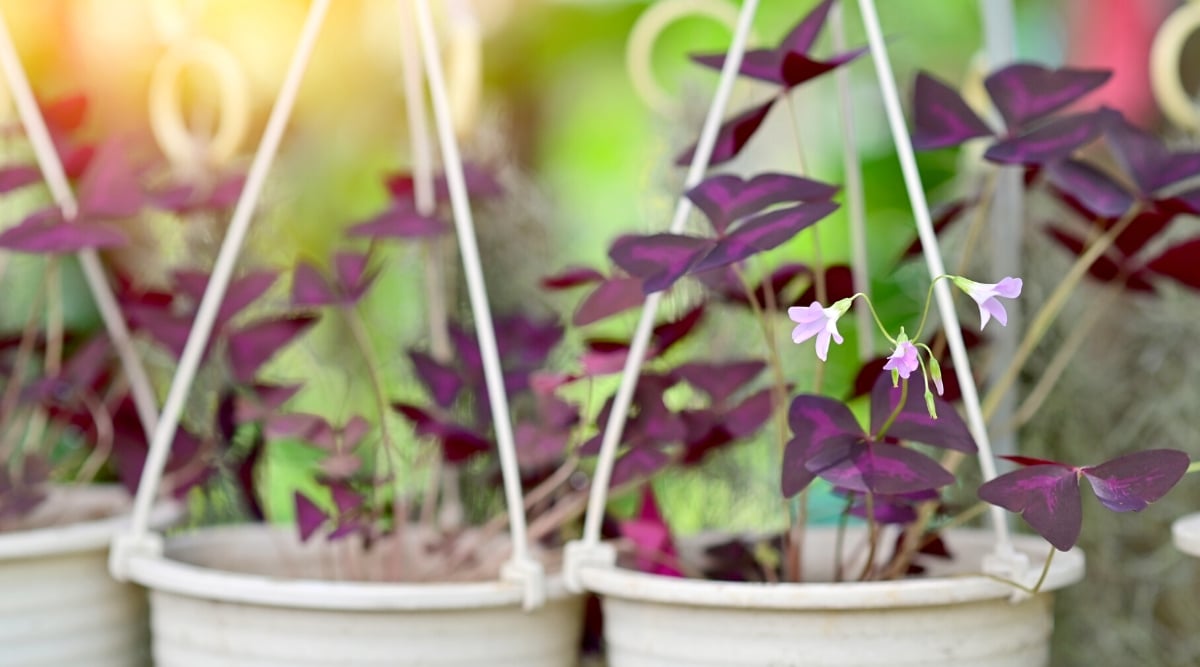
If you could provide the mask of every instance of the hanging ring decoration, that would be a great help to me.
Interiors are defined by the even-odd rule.
[[[247,132],[250,113],[248,83],[244,72],[237,60],[227,48],[209,39],[189,37],[170,46],[154,70],[150,86],[150,125],[155,138],[164,154],[175,167],[187,170],[201,166],[216,167],[225,164],[235,155]],[[183,72],[190,66],[199,66],[209,70],[218,84],[219,114],[215,128],[210,135],[204,136],[188,127],[180,97],[180,85]]]
[[[672,119],[680,117],[681,111],[680,103],[660,85],[654,76],[652,58],[655,45],[667,27],[684,18],[699,16],[713,19],[733,31],[737,22],[738,8],[725,0],[661,0],[650,6],[638,19],[630,33],[626,51],[626,69],[635,91],[645,105],[664,117]],[[755,41],[752,31],[750,41]]]
[[[1161,26],[1154,40],[1150,55],[1150,79],[1153,92],[1164,114],[1172,123],[1193,133],[1200,133],[1200,111],[1186,90],[1181,79],[1180,66],[1184,46],[1189,36],[1200,29],[1200,1],[1193,1],[1176,9]]]

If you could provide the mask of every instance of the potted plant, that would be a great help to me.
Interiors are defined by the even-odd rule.
[[[1082,521],[1081,479],[1108,510],[1138,511],[1173,487],[1190,467],[1186,453],[1150,448],[1089,466],[1011,455],[1015,470],[997,475],[988,446],[986,419],[1072,291],[1089,275],[1116,288],[1144,289],[1154,275],[1190,283],[1190,242],[1145,259],[1145,244],[1181,213],[1196,213],[1193,195],[1177,186],[1200,170],[1192,154],[1174,154],[1111,109],[1058,113],[1104,82],[1107,73],[1015,64],[989,75],[985,85],[1004,128],[996,132],[948,87],[925,75],[916,84],[914,143],[925,149],[957,145],[971,138],[997,135],[984,155],[991,162],[1023,168],[1028,189],[1053,196],[1078,214],[1079,231],[1050,225],[1046,233],[1078,258],[1035,317],[1012,363],[980,404],[949,284],[977,303],[981,326],[1008,321],[1003,301],[1021,295],[1021,279],[976,282],[944,269],[871,2],[860,3],[921,237],[911,249],[925,254],[929,271],[923,308],[876,308],[847,268],[772,264],[766,254],[831,213],[836,187],[784,173],[702,176],[706,160],[727,161],[747,145],[774,104],[803,81],[852,60],[861,50],[818,61],[809,51],[833,3],[827,0],[789,32],[778,48],[741,52],[754,3],[747,2],[729,54],[695,58],[704,65],[723,68],[721,86],[699,143],[682,157],[693,176],[669,233],[622,236],[608,252],[620,274],[587,273],[600,284],[581,305],[580,314],[603,302],[603,314],[621,311],[648,296],[638,330],[615,365],[626,373],[616,401],[600,415],[599,459],[584,541],[568,545],[567,581],[603,597],[609,664],[887,664],[908,660],[927,664],[1048,665],[1052,592],[1081,578],[1084,558],[1074,547]],[[696,461],[696,452],[746,438],[770,423],[788,527],[775,533],[673,539],[649,497],[639,515],[618,529],[625,539],[607,545],[598,541],[609,481]],[[678,321],[652,327],[661,292],[688,276],[702,285],[705,309],[721,308],[720,322],[732,322],[738,308],[751,310],[767,351],[749,359],[723,359],[710,344],[695,349],[702,361],[658,356],[664,330],[672,342],[694,330]],[[814,339],[821,362],[842,339],[838,321],[852,308],[867,308],[887,344],[886,356],[860,366],[853,400],[823,392],[821,375],[796,375],[794,356],[776,347],[778,323],[788,306],[795,344]],[[781,95],[718,125],[730,77],[735,73],[779,85]],[[964,457],[979,452],[985,480],[972,501],[956,478]],[[834,526],[807,525],[821,485],[841,503]],[[1082,150],[1104,135],[1123,174],[1117,178]],[[685,234],[680,223],[692,204],[705,216],[712,233]],[[1001,508],[1018,513],[1039,536],[1010,536]],[[771,369],[765,414],[753,402],[762,370]],[[991,532],[960,528],[971,517],[991,511]],[[928,323],[935,297],[945,333],[930,335]],[[947,399],[962,397],[966,419]],[[644,355],[654,370],[637,377]],[[664,404],[664,392],[686,407]]]
[[[299,261],[287,273],[286,295],[270,291],[278,276],[251,269],[234,276],[236,259],[328,2],[314,2],[297,52],[211,272],[175,275],[168,301],[152,294],[130,296],[133,318],[179,361],[159,429],[151,443],[139,499],[152,495],[162,472],[189,470],[186,436],[197,423],[229,443],[234,465],[225,467],[244,506],[252,506],[282,482],[264,478],[263,452],[289,447],[311,461],[287,503],[285,526],[241,521],[183,531],[161,541],[138,522],[114,544],[113,571],[151,589],[155,664],[172,665],[214,661],[343,664],[464,664],[563,665],[577,656],[582,601],[561,584],[555,557],[565,526],[586,507],[566,446],[580,421],[571,405],[535,393],[534,375],[563,334],[558,326],[517,314],[492,321],[480,277],[467,195],[494,194],[497,185],[484,172],[463,167],[450,126],[428,15],[419,25],[446,175],[435,180],[428,152],[414,148],[414,169],[387,182],[393,198],[378,216],[349,228],[346,247],[318,260]],[[370,294],[401,261],[389,248],[397,238],[425,244],[433,268],[439,270],[451,212],[461,244],[472,317],[458,317],[456,299],[439,287],[426,296],[434,332],[428,341],[405,350],[403,369],[393,368],[401,343],[374,340],[366,313],[375,307],[375,321],[394,316],[395,305]],[[317,367],[349,379],[334,397],[328,386],[286,373],[301,349],[316,357]],[[396,380],[402,372],[424,388],[403,393]],[[271,372],[262,364],[277,352],[288,358]],[[410,119],[424,110],[419,97],[410,104]],[[411,132],[413,142],[428,141],[422,127]],[[437,447],[417,447],[417,441],[436,441]],[[456,313],[439,323],[437,313]]]

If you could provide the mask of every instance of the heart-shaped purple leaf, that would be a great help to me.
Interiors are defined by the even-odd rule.
[[[1069,158],[1049,164],[1045,170],[1048,180],[1062,195],[1074,199],[1082,209],[1091,213],[1093,218],[1116,218],[1122,216],[1134,203],[1134,197],[1122,186],[1102,171],[1091,164]]]
[[[1152,449],[1127,454],[1099,465],[1082,468],[1081,473],[1087,479],[1100,502],[1109,509],[1116,512],[1139,511],[1163,496],[1181,480],[1190,464],[1189,456],[1181,451],[1166,449]]]
[[[1067,68],[1050,69],[1036,63],[1014,63],[986,77],[984,84],[993,102],[1009,128],[1019,128],[1077,101],[1109,80],[1111,71]]]
[[[905,404],[892,421],[885,436],[973,454],[978,450],[966,425],[953,407],[935,395],[933,399],[938,416],[937,420],[930,417],[924,398],[924,387],[919,380],[909,380]],[[902,389],[893,387],[890,373],[881,373],[876,380],[871,393],[871,428],[877,439],[879,431],[888,420],[899,405]]]
[[[1057,118],[1029,132],[997,142],[987,149],[984,157],[996,163],[1030,166],[1040,166],[1064,158],[1099,136],[1103,123],[1100,116],[1094,111]]]
[[[916,77],[913,102],[914,130],[912,137],[913,146],[918,150],[930,150],[959,145],[972,138],[992,135],[992,131],[986,123],[979,118],[956,91],[946,84],[932,76],[923,72]]]
[[[901,446],[841,438],[835,438],[825,442],[804,464],[808,471],[838,487],[862,493],[883,494],[901,494],[927,491],[954,483],[954,476],[928,456]]]
[[[1033,529],[1060,551],[1068,551],[1075,545],[1081,529],[1082,511],[1077,471],[1070,466],[1054,463],[1041,463],[1028,466],[999,476],[980,486],[977,496],[984,501],[1020,514]]]
[[[713,240],[683,235],[661,233],[650,235],[627,235],[619,238],[610,246],[609,257],[622,269],[643,281],[643,293],[647,294],[667,289],[683,276],[714,247]]]
[[[736,175],[722,174],[709,177],[687,192],[686,196],[704,213],[718,234],[723,234],[730,224],[742,218],[759,212],[769,206],[786,202],[809,201],[827,201],[837,193],[838,187],[816,181],[781,173],[763,173],[747,181]]]
[[[294,306],[303,307],[321,307],[333,305],[339,302],[338,296],[318,269],[308,262],[301,262],[296,267],[293,273],[293,279],[291,301]]]
[[[791,404],[788,417],[793,436],[786,446],[782,464],[781,489],[784,497],[791,497],[808,486],[816,476],[808,467],[808,462],[831,442],[858,442],[866,437],[853,414],[846,405],[832,398],[814,395],[802,395],[796,397]]]
[[[1200,174],[1200,152],[1189,152],[1173,153],[1166,148],[1160,138],[1132,124],[1119,114],[1115,114],[1105,128],[1105,135],[1117,160],[1145,195]]]
[[[709,161],[710,166],[715,166],[735,158],[749,141],[765,119],[774,103],[776,98],[743,112],[726,121],[720,126],[712,154]],[[692,162],[696,147],[693,145],[676,158],[675,164],[679,166],[687,166]]]

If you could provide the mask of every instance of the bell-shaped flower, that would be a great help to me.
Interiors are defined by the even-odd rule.
[[[826,361],[831,338],[839,344],[845,341],[837,329],[837,320],[847,312],[852,302],[852,298],[844,298],[827,308],[815,301],[808,307],[792,307],[788,309],[788,317],[798,324],[792,331],[793,342],[798,344],[816,336],[816,354],[822,361]]]
[[[1018,278],[1006,277],[994,284],[980,283],[958,276],[953,276],[952,281],[978,304],[980,312],[982,330],[992,316],[1003,326],[1007,324],[1007,314],[1003,305],[998,301],[997,296],[1011,299],[1019,297],[1022,287],[1022,280]]]
[[[907,380],[913,372],[919,368],[918,351],[902,332],[897,341],[897,345],[882,369],[893,371],[894,375]]]

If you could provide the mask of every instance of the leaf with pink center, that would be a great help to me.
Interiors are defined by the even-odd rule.
[[[816,181],[781,173],[764,173],[747,180],[733,174],[722,174],[709,177],[687,192],[686,196],[704,213],[718,234],[722,234],[732,223],[777,204],[804,201],[827,201],[837,193],[838,187]]]
[[[1096,466],[1083,467],[1080,472],[1087,479],[1100,502],[1109,509],[1116,512],[1140,511],[1163,496],[1180,481],[1190,465],[1189,456],[1181,451],[1166,449],[1152,449],[1127,454]]]
[[[610,248],[609,256],[621,269],[643,281],[643,293],[647,294],[668,289],[711,251],[715,244],[713,240],[678,234],[661,233],[648,235],[626,235],[616,240]]]
[[[801,204],[760,214],[746,220],[716,242],[715,247],[687,269],[686,273],[697,273],[739,262],[759,253],[771,250],[790,240],[801,232],[827,216],[838,208],[838,204],[831,202]]]
[[[593,323],[642,304],[645,299],[642,280],[638,278],[618,278],[605,279],[580,303],[572,318],[572,325],[583,326]]]
[[[1105,173],[1091,164],[1072,159],[1065,159],[1053,163],[1045,168],[1046,178],[1059,193],[1074,200],[1094,217],[1105,218],[1117,218],[1125,214],[1134,203],[1134,197],[1126,189]]]
[[[846,405],[832,398],[812,395],[800,395],[791,402],[788,417],[793,436],[786,446],[782,465],[781,488],[784,497],[791,497],[805,488],[815,479],[816,474],[808,468],[808,462],[830,443],[835,441],[856,442],[866,437],[853,414]]]
[[[1059,117],[1033,130],[1014,137],[1001,140],[989,147],[985,153],[985,158],[995,163],[1030,166],[1041,166],[1068,156],[1099,136],[1103,125],[1102,117],[1094,112]]]
[[[0,232],[0,248],[18,252],[37,254],[71,254],[87,249],[98,249],[120,247],[128,244],[128,237],[120,228],[97,222],[70,222],[63,220],[55,208],[33,213],[17,225]]]
[[[940,80],[923,72],[918,74],[914,87],[913,100],[914,130],[912,136],[913,147],[919,150],[931,150],[959,145],[973,138],[993,135],[991,128],[977,116],[957,92]]]
[[[844,438],[836,438],[828,441],[805,462],[807,470],[836,486],[863,493],[882,494],[905,494],[936,489],[954,483],[954,476],[931,458],[921,453],[901,446]]]
[[[707,394],[715,405],[722,403],[760,374],[765,367],[765,363],[757,360],[745,360],[723,363],[695,362],[684,364],[674,369],[671,374]]]
[[[1035,63],[1014,63],[988,76],[984,84],[993,102],[1009,128],[1019,128],[1046,116],[1075,102],[1106,83],[1112,76],[1112,71],[1069,68],[1050,69]]]
[[[980,486],[978,496],[982,500],[1020,514],[1033,529],[1060,551],[1068,551],[1075,545],[1081,529],[1082,515],[1078,474],[1074,467],[1056,463],[1038,463],[1002,475]]]
[[[773,98],[765,103],[745,111],[726,121],[720,126],[709,162],[710,166],[715,166],[732,159],[737,156],[762,124],[776,100]],[[687,166],[692,162],[696,147],[694,145],[675,158],[675,164],[679,166]]]
[[[976,453],[977,448],[967,426],[953,406],[937,396],[933,397],[938,419],[931,418],[925,404],[923,385],[910,379],[905,403],[888,428],[887,437],[913,441],[944,449],[949,449],[970,454]],[[893,388],[889,375],[880,373],[874,384],[871,393],[871,431],[877,434],[899,405],[902,392],[900,388]]]
[[[1200,174],[1200,151],[1173,152],[1167,149],[1160,138],[1134,125],[1118,114],[1114,114],[1105,128],[1105,135],[1117,161],[1132,178],[1144,194],[1150,194],[1160,189]]]
[[[10,165],[0,168],[0,194],[4,194],[38,182],[41,178],[40,173],[36,167],[31,165]]]
[[[91,161],[81,181],[78,194],[80,217],[90,220],[112,220],[132,217],[140,212],[145,202],[145,198],[135,172],[128,160],[128,148],[122,141],[112,140],[102,144]]]

